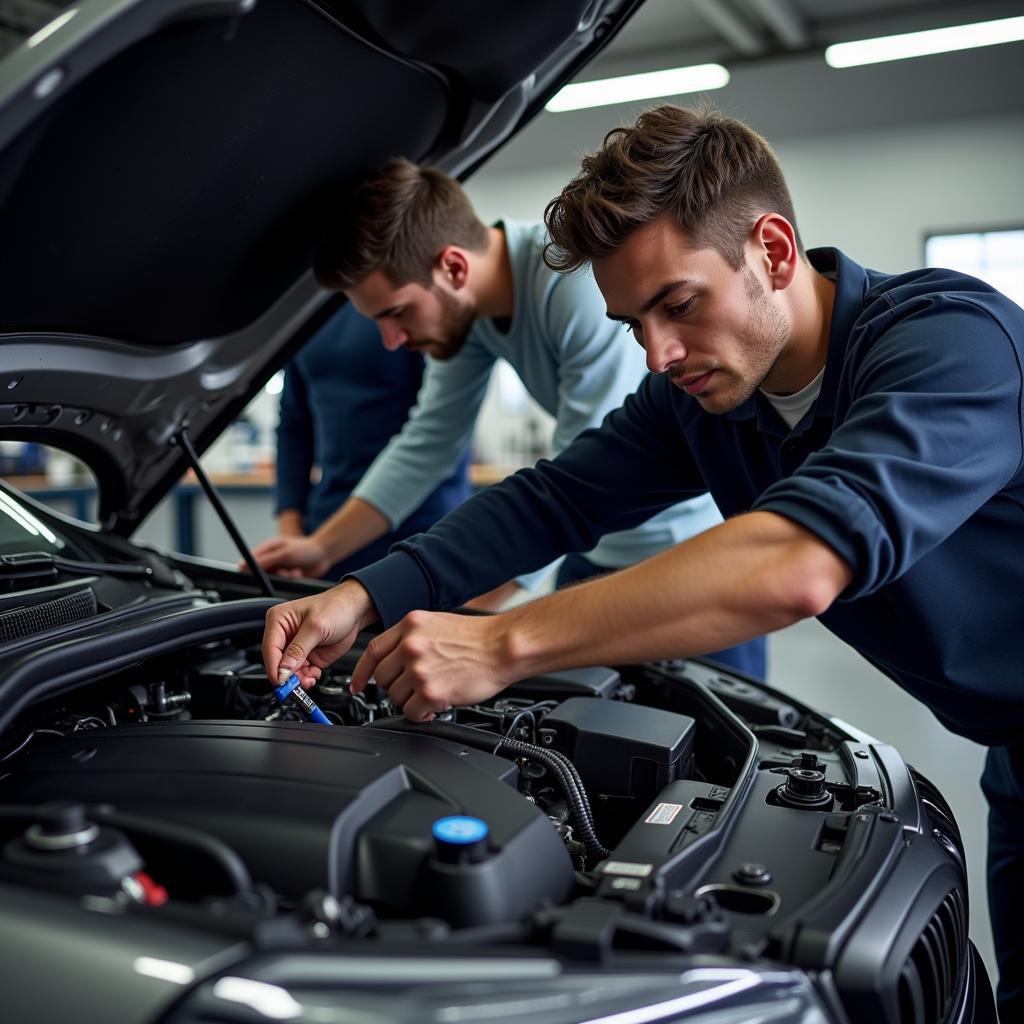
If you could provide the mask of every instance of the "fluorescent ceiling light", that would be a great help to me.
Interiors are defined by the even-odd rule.
[[[825,62],[831,67],[840,68],[876,63],[1024,40],[1024,16],[990,21],[837,44],[826,47]]]
[[[723,87],[728,84],[730,77],[728,70],[720,64],[704,64],[566,85],[548,102],[545,109],[551,112],[560,112],[615,104],[637,100],[711,90]]]
[[[39,45],[43,41],[70,21],[78,12],[77,8],[70,8],[42,27],[27,40],[27,46],[32,47]]]

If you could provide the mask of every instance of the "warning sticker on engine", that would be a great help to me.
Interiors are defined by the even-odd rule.
[[[672,803],[659,803],[645,820],[645,823],[652,824],[671,824],[683,807],[683,805]]]
[[[653,865],[648,863],[644,863],[613,861],[610,860],[605,862],[602,868],[602,874],[609,874],[629,876],[636,878],[645,878],[653,871]]]

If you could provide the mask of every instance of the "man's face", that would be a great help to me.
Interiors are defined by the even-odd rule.
[[[442,361],[453,358],[464,345],[477,314],[471,302],[441,280],[427,286],[413,282],[396,287],[386,274],[377,269],[345,293],[359,312],[375,320],[381,333],[382,342],[390,352],[405,347]]]
[[[769,391],[771,371],[788,341],[790,326],[785,312],[770,299],[756,274],[746,263],[735,271],[717,250],[691,248],[684,233],[666,216],[636,229],[618,249],[593,264],[595,278],[605,298],[609,317],[623,321],[646,351],[648,368],[655,373],[668,372],[673,384],[695,397],[706,411],[719,415],[742,405],[763,383]]]

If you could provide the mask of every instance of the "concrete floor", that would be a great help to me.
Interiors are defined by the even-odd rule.
[[[979,783],[986,748],[946,731],[924,706],[899,688],[815,620],[807,620],[769,637],[769,684],[894,746],[904,759],[934,783],[952,807],[965,843],[970,887],[970,933],[985,962],[994,986],[996,973],[985,887],[985,846],[987,807]]]

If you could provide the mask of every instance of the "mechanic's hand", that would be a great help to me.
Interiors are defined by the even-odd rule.
[[[312,578],[322,578],[330,568],[332,560],[320,543],[312,537],[278,536],[263,541],[251,551],[257,563],[266,571],[282,576],[302,576]],[[244,562],[239,562],[239,568],[243,570],[247,568]]]
[[[350,579],[323,593],[274,606],[267,612],[262,651],[267,676],[276,687],[295,672],[305,688],[312,686],[320,676],[321,671],[349,650],[361,629],[377,619],[377,612],[367,591],[358,581]]]
[[[372,676],[375,682],[386,690],[392,703],[412,721],[428,721],[452,706],[474,704],[499,692],[515,679],[501,653],[505,649],[503,616],[471,616],[413,611],[393,627],[372,640],[354,670],[351,683],[352,693],[360,693]]]

